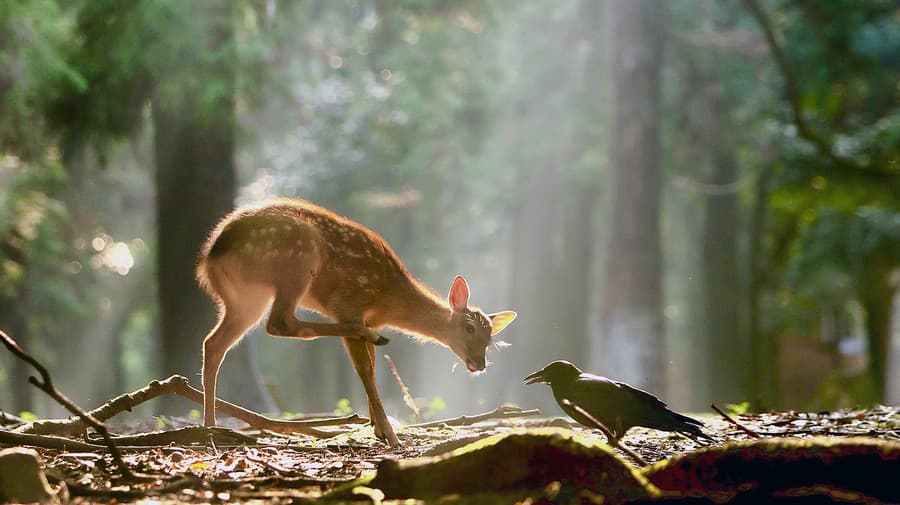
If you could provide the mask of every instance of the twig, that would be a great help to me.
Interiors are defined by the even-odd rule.
[[[255,413],[220,399],[216,399],[217,409],[249,424],[255,429],[264,430],[269,429],[276,432],[287,434],[294,432],[302,433],[319,438],[328,438],[336,434],[314,429],[319,426],[328,426],[363,423],[369,421],[356,414],[340,417],[292,420],[288,421],[272,419]],[[124,411],[130,411],[137,405],[166,394],[176,394],[202,404],[204,394],[190,386],[187,379],[180,375],[173,375],[162,381],[153,380],[145,387],[130,393],[121,395],[87,413],[100,420],[104,421]],[[15,430],[22,433],[51,434],[74,434],[84,430],[85,424],[80,418],[60,420],[40,420],[20,427]]]
[[[88,425],[102,435],[114,461],[126,478],[142,480],[153,480],[157,477],[134,473],[125,462],[120,451],[112,439],[104,424],[91,416],[75,404],[54,387],[51,376],[46,368],[33,357],[25,351],[10,337],[0,329],[0,337],[7,348],[18,357],[28,363],[39,372],[41,379],[31,375],[28,380],[31,384],[45,392],[69,411],[78,416]]]
[[[60,480],[61,482],[65,482],[69,491],[72,496],[86,497],[93,497],[124,500],[133,500],[150,496],[156,496],[175,493],[184,489],[200,487],[202,480],[192,474],[184,474],[167,483],[158,487],[152,488],[140,489],[102,488],[98,489],[93,487],[72,482]]]
[[[0,425],[20,424],[27,423],[25,419],[8,413],[0,410]]]
[[[226,445],[256,445],[259,441],[254,437],[228,429],[219,427],[203,427],[194,425],[166,431],[159,431],[134,435],[113,437],[116,443],[133,447],[145,447],[162,446],[176,443],[180,445],[208,444],[211,440],[215,443]]]
[[[727,421],[732,424],[750,436],[754,438],[761,438],[760,434],[744,426],[733,418],[723,411],[715,404],[711,404],[711,408],[721,416]]]
[[[626,446],[614,436],[612,432],[604,425],[582,408],[569,400],[564,398],[561,402],[574,409],[584,416],[598,429],[606,436],[608,444],[613,447],[618,448],[642,466],[647,466],[649,463],[638,454]]]
[[[48,449],[71,451],[91,452],[104,449],[105,446],[70,439],[57,436],[20,433],[12,431],[0,430],[0,444],[5,445],[19,445],[37,447]]]
[[[416,424],[420,422],[420,411],[408,389],[401,377],[396,366],[391,357],[387,353],[384,356],[393,375],[400,387],[404,401],[409,408],[413,411]]]
[[[317,485],[321,487],[327,487],[349,482],[352,482],[356,478],[342,479],[333,479],[312,477],[304,474],[292,476],[279,476],[251,477],[235,479],[219,479],[211,480],[206,482],[212,490],[226,490],[249,487],[260,488],[268,487],[285,488],[289,489],[296,488],[301,488]]]
[[[183,376],[174,375],[162,381],[153,380],[146,387],[119,396],[88,412],[93,417],[102,422],[122,412],[129,411],[140,404],[166,394],[172,394],[182,385],[178,383],[188,381]],[[74,434],[84,431],[85,426],[83,421],[77,417],[68,419],[50,419],[38,420],[18,428],[17,431],[23,433],[46,434]]]
[[[502,405],[492,411],[472,416],[465,415],[454,418],[433,421],[410,425],[409,428],[423,428],[434,427],[443,425],[454,426],[465,426],[492,419],[498,419],[520,417],[524,417],[540,415],[539,409],[525,410],[517,407]]]
[[[317,438],[330,438],[338,433],[317,430],[316,427],[350,424],[361,424],[369,421],[356,414],[342,417],[287,421],[274,419],[256,413],[220,399],[216,399],[216,409],[245,422],[255,429],[272,431],[284,434],[290,434],[295,432],[313,436]],[[203,404],[203,393],[189,385],[186,378],[178,376],[181,380],[175,381],[177,385],[173,392],[197,403]]]
[[[289,476],[294,473],[292,470],[275,463],[268,458],[261,457],[255,454],[248,453],[243,456],[248,460],[257,463],[269,469],[282,476]],[[309,476],[303,475],[305,477]]]
[[[671,177],[671,182],[673,186],[710,196],[720,196],[736,194],[754,183],[759,178],[759,174],[755,174],[727,183],[722,184],[706,183],[681,175],[676,174]]]

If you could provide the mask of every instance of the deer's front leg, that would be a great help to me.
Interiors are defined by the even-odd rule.
[[[353,338],[376,345],[385,345],[390,341],[362,323],[325,323],[301,321],[297,319],[294,312],[296,308],[296,297],[277,292],[272,307],[271,313],[266,324],[266,331],[271,335],[277,337],[290,338],[313,339],[318,337],[333,336],[348,338]]]
[[[363,384],[369,402],[370,417],[373,422],[376,436],[392,446],[399,446],[400,442],[388,420],[381,401],[376,385],[374,361],[374,346],[366,342],[345,338],[344,345],[357,373]]]

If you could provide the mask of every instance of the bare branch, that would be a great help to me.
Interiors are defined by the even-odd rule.
[[[306,420],[280,420],[267,417],[220,399],[216,399],[216,409],[243,421],[260,430],[268,430],[283,434],[300,433],[320,438],[329,438],[339,433],[322,431],[314,428],[321,426],[328,426],[350,424],[360,424],[368,422],[368,420],[356,414],[342,417],[328,418],[321,418]],[[189,385],[187,379],[182,376],[173,376],[178,378],[175,382],[176,386],[172,392],[200,404],[203,404],[203,393]]]
[[[0,338],[8,349],[16,356],[30,364],[39,372],[41,380],[33,376],[29,377],[29,383],[45,392],[71,413],[78,416],[86,424],[102,435],[115,463],[126,478],[142,480],[155,479],[156,477],[137,474],[132,471],[124,461],[121,452],[112,439],[104,424],[93,417],[76,405],[53,386],[52,379],[46,368],[23,349],[10,337],[0,329]]]
[[[784,81],[793,122],[800,136],[812,144],[820,154],[830,159],[842,167],[855,171],[874,173],[881,175],[891,175],[890,171],[881,170],[868,164],[863,163],[852,157],[843,155],[835,150],[831,139],[825,134],[814,129],[807,121],[803,114],[798,81],[776,36],[770,20],[757,0],[743,0],[744,5],[751,13],[760,27],[772,55]]]
[[[420,422],[420,411],[413,398],[409,390],[403,381],[396,366],[395,365],[391,357],[386,353],[384,356],[392,373],[401,389],[404,401],[409,408],[413,411],[416,424]]]
[[[460,416],[455,418],[433,421],[410,425],[409,428],[426,428],[444,425],[453,426],[462,426],[469,425],[488,420],[495,419],[533,416],[540,415],[540,411],[536,409],[528,410],[522,410],[521,408],[504,405],[489,412],[472,416]]]
[[[20,433],[12,431],[0,430],[0,445],[16,445],[38,447],[66,451],[72,451],[91,452],[101,450],[105,448],[104,446],[51,435],[40,435],[36,434]]]
[[[721,416],[727,421],[737,427],[742,431],[754,438],[761,438],[760,434],[744,426],[737,421],[719,408],[716,404],[711,404],[711,408]]]

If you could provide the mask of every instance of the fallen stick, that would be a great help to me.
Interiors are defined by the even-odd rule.
[[[174,443],[184,446],[189,446],[193,444],[207,444],[212,439],[217,445],[258,445],[258,440],[254,437],[225,428],[194,426],[187,426],[173,430],[161,431],[125,436],[117,436],[113,438],[118,445],[125,445],[133,447],[144,447],[163,446]]]
[[[176,493],[185,489],[199,487],[202,483],[201,479],[191,474],[183,474],[157,487],[145,488],[137,488],[130,486],[126,490],[120,487],[106,488],[97,488],[73,482],[54,479],[59,482],[65,482],[71,496],[104,498],[114,500],[125,500],[132,501],[137,499]]]
[[[30,434],[4,430],[0,430],[0,445],[41,447],[41,448],[65,451],[93,452],[106,449],[106,446],[74,440],[58,436],[50,435]]]
[[[8,425],[15,424],[15,425],[27,423],[25,419],[8,413],[0,410],[0,425]]]
[[[138,405],[163,395],[173,393],[180,387],[179,383],[188,381],[183,376],[174,375],[162,381],[153,380],[147,386],[129,393],[123,394],[88,412],[88,414],[103,422],[125,411],[130,411]],[[84,422],[79,418],[71,418],[67,419],[45,419],[37,420],[16,429],[19,433],[45,434],[75,434],[83,432],[85,428]]]
[[[711,408],[721,416],[727,421],[735,426],[750,436],[754,438],[761,438],[760,434],[744,426],[733,418],[723,411],[715,404],[711,404]]]
[[[18,345],[15,341],[0,329],[0,338],[8,349],[15,355],[29,364],[39,372],[41,379],[31,375],[28,380],[30,384],[45,392],[67,410],[76,415],[86,424],[101,434],[115,463],[125,478],[139,480],[155,480],[156,477],[133,472],[125,462],[120,451],[112,439],[104,424],[91,416],[75,404],[54,387],[49,371],[39,362]]]
[[[297,432],[320,438],[327,438],[337,434],[314,429],[319,426],[329,426],[364,423],[369,421],[355,414],[349,416],[303,420],[278,420],[266,417],[220,399],[216,399],[217,409],[247,423],[253,428],[287,434]],[[130,411],[138,405],[166,394],[177,394],[197,403],[203,403],[203,393],[190,385],[185,377],[180,375],[173,375],[162,381],[153,380],[145,387],[130,393],[123,394],[96,408],[88,413],[100,421],[104,421],[122,412]],[[83,420],[77,418],[62,419],[38,420],[15,429],[21,433],[44,434],[75,434],[84,431],[86,425]]]
[[[356,414],[342,417],[305,420],[292,420],[288,421],[273,419],[220,399],[216,399],[216,409],[247,423],[252,427],[259,430],[267,430],[283,434],[300,433],[319,438],[331,438],[339,433],[322,431],[314,428],[321,426],[328,426],[367,423],[368,419],[363,418]],[[203,404],[203,393],[189,385],[186,378],[177,375],[181,379],[173,392],[199,404]]]
[[[521,408],[506,405],[502,405],[492,411],[472,416],[465,415],[454,418],[433,421],[410,425],[407,427],[414,428],[427,428],[445,425],[450,426],[465,426],[493,419],[498,419],[533,416],[540,415],[539,409],[523,410]]]

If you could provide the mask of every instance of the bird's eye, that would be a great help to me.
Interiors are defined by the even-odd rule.
[[[473,334],[475,330],[475,327],[473,323],[469,322],[467,322],[465,328],[466,332],[470,334]]]

